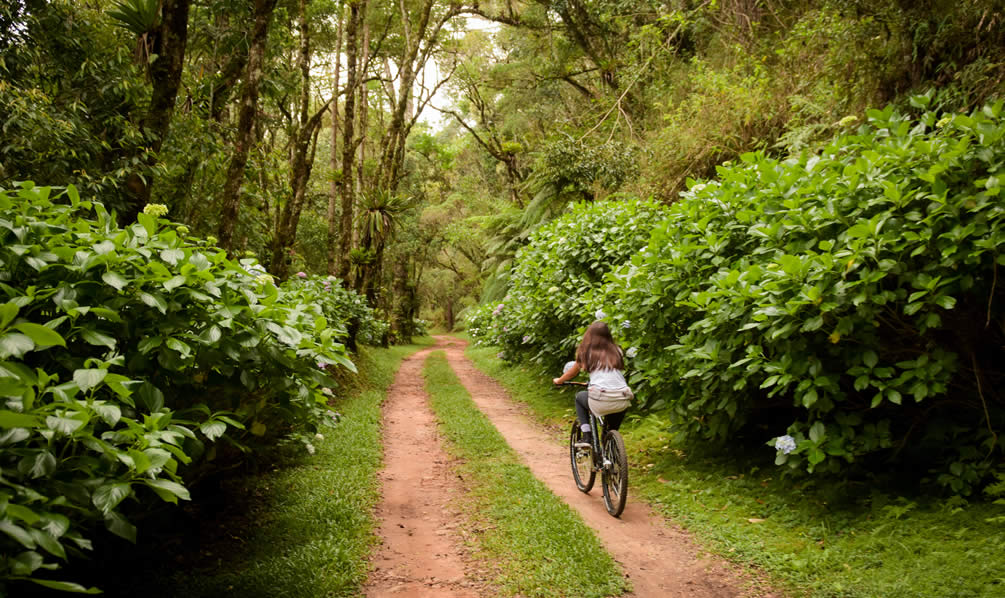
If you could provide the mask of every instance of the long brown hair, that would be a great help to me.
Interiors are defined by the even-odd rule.
[[[588,327],[576,352],[576,359],[582,368],[588,372],[607,369],[624,370],[624,363],[621,350],[615,342],[608,326],[602,321],[596,321]]]

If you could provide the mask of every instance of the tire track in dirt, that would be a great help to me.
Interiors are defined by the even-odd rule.
[[[670,597],[711,598],[750,596],[776,598],[783,595],[768,588],[756,573],[744,570],[715,557],[703,556],[687,532],[676,526],[670,526],[647,505],[630,497],[621,519],[614,519],[605,511],[599,481],[589,495],[576,490],[570,469],[567,445],[555,443],[553,434],[527,416],[527,408],[511,399],[506,391],[492,379],[477,369],[464,355],[464,340],[437,336],[437,348],[445,349],[449,363],[479,408],[484,413],[539,480],[576,510],[622,567],[633,586],[632,596],[660,598]]]
[[[485,593],[467,572],[462,550],[455,540],[457,514],[446,504],[450,497],[461,491],[449,465],[449,460],[441,445],[436,423],[424,386],[422,368],[426,357],[432,349],[425,349],[404,360],[388,392],[383,408],[384,468],[379,475],[382,497],[375,514],[380,523],[378,533],[382,546],[371,559],[369,580],[363,589],[365,597],[399,596],[405,598],[477,598]]]

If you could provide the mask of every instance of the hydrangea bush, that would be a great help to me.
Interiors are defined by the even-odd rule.
[[[468,317],[468,331],[474,338],[503,347],[508,357],[530,359],[548,367],[558,367],[573,355],[583,330],[595,317],[590,295],[603,284],[605,274],[627,261],[648,243],[652,225],[663,218],[665,208],[656,203],[634,199],[576,203],[566,215],[549,223],[533,233],[527,246],[518,253],[505,299],[500,303],[481,306]]]
[[[778,464],[833,472],[865,457],[914,459],[937,467],[938,481],[962,493],[986,474],[1002,448],[995,438],[1003,423],[1002,371],[1005,293],[997,281],[1005,235],[1005,210],[1000,193],[1005,157],[1005,132],[1000,103],[969,115],[925,114],[915,121],[892,108],[868,111],[868,122],[816,152],[781,161],[749,153],[738,166],[719,168],[720,180],[694,185],[654,233],[648,248],[610,278],[605,299],[617,315],[637,323],[629,332],[630,342],[641,346],[636,383],[673,408],[678,426],[702,438],[726,441],[754,419],[779,425],[779,415],[791,418],[775,430],[775,436],[794,439],[778,452]],[[764,440],[778,449],[776,437]]]
[[[322,311],[329,327],[335,330],[338,338],[345,339],[349,322],[355,318],[359,325],[357,340],[366,344],[375,345],[380,343],[388,328],[388,323],[378,318],[375,310],[368,305],[364,297],[345,285],[344,281],[333,276],[313,276],[300,272],[282,285],[283,290],[297,296],[299,301],[307,302],[314,301]]]
[[[967,493],[1001,461],[1005,399],[1000,390],[1005,382],[1005,286],[998,281],[1005,241],[1005,206],[1000,193],[1005,171],[1005,128],[1001,102],[966,115],[923,113],[928,98],[913,99],[922,116],[911,118],[892,107],[869,111],[864,122],[819,150],[781,160],[758,153],[745,154],[739,164],[718,167],[718,180],[697,182],[650,228],[641,251],[622,238],[579,227],[574,215],[543,229],[517,260],[510,292],[500,304],[483,307],[471,322],[474,336],[501,344],[507,356],[561,360],[570,354],[579,330],[601,309],[625,347],[633,354],[631,382],[642,405],[671,412],[677,430],[699,439],[726,442],[743,435],[759,437],[776,452],[778,465],[816,472],[840,472],[854,462],[885,469],[891,461],[909,462],[955,492]],[[568,260],[570,249],[583,247],[584,253]]]
[[[188,236],[186,230],[165,220],[162,206],[149,206],[133,225],[120,229],[101,203],[80,200],[73,187],[60,191],[27,183],[0,193],[0,403],[0,463],[4,483],[0,490],[0,593],[5,580],[30,580],[56,589],[83,590],[71,582],[53,580],[48,572],[64,560],[91,549],[87,531],[100,524],[123,538],[134,539],[137,532],[131,520],[151,503],[189,499],[187,483],[293,433],[311,440],[331,418],[326,415],[330,367],[353,367],[314,294],[278,289],[252,260],[234,261],[210,242]]]

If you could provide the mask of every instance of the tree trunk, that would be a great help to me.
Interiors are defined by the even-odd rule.
[[[453,332],[455,325],[454,302],[453,297],[449,297],[446,302],[445,309],[445,324],[448,332]]]
[[[408,344],[411,340],[415,333],[414,320],[419,305],[417,287],[409,277],[409,259],[400,259],[395,262],[394,273],[394,282],[393,287],[396,300],[396,308],[394,312],[394,329],[398,342]]]
[[[352,238],[353,208],[353,165],[355,153],[355,105],[357,82],[358,42],[357,37],[362,17],[365,13],[366,0],[349,0],[349,19],[346,30],[346,56],[347,76],[344,125],[343,132],[342,173],[338,182],[341,199],[341,208],[339,254],[339,270],[338,277],[348,281],[351,266],[350,257]]]
[[[359,96],[358,117],[360,133],[358,168],[358,189],[362,190],[367,189],[366,180],[366,170],[365,166],[366,160],[369,109],[368,100],[368,86],[362,83],[359,87]],[[364,21],[363,26],[363,41],[361,63],[364,67],[369,63],[370,28],[368,22]],[[366,73],[360,73],[360,79],[366,79]]]
[[[282,280],[288,276],[287,252],[294,244],[300,216],[312,167],[312,161],[309,156],[313,131],[310,115],[310,34],[306,16],[307,8],[307,0],[299,0],[299,15],[297,23],[299,40],[299,45],[297,62],[301,80],[300,96],[294,137],[291,149],[290,164],[290,181],[291,197],[284,207],[274,236],[271,273]]]
[[[153,87],[148,111],[142,123],[142,128],[149,142],[146,165],[152,168],[169,130],[184,66],[184,60],[187,41],[187,29],[191,0],[162,0],[162,20],[160,26],[153,36],[150,52],[157,57],[150,66],[149,72]],[[145,181],[138,176],[132,176],[127,184],[131,195],[129,205],[120,218],[123,224],[134,222],[137,215],[149,200],[153,181],[152,173],[148,172]]]
[[[257,109],[259,88],[263,76],[265,55],[269,26],[277,0],[254,0],[254,21],[245,77],[242,89],[237,131],[234,146],[234,151],[227,171],[222,198],[221,218],[218,229],[218,237],[221,246],[229,251],[232,247],[234,229],[238,216],[241,198],[240,192],[248,159],[248,154],[255,137],[254,127]]]
[[[331,115],[332,131],[331,144],[330,168],[332,173],[327,215],[327,227],[326,250],[327,265],[326,270],[329,275],[336,275],[337,271],[336,258],[336,208],[339,196],[339,186],[335,175],[338,171],[339,164],[338,157],[338,135],[339,127],[338,98],[344,18],[344,14],[339,13],[335,52],[334,79],[332,96]]]
[[[397,160],[400,154],[398,145],[404,145],[404,139],[407,134],[405,130],[405,114],[411,99],[416,74],[422,70],[415,62],[428,26],[433,0],[425,0],[421,10],[420,22],[414,33],[409,30],[408,15],[403,4],[401,8],[404,31],[407,42],[401,56],[399,86],[397,103],[393,108],[391,123],[385,136],[379,171],[383,177],[381,187],[392,191],[396,189],[399,177],[399,170]]]

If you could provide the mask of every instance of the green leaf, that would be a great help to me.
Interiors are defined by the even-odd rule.
[[[812,441],[817,443],[821,440],[826,437],[826,428],[823,422],[817,421],[811,427],[809,431],[809,436]]]
[[[0,305],[0,329],[5,328],[16,317],[19,310],[18,305],[12,302],[8,302]]]
[[[59,538],[63,537],[69,530],[70,526],[70,520],[66,516],[54,513],[45,513],[43,517],[44,521],[43,529],[54,537]]]
[[[51,475],[56,469],[57,465],[57,461],[54,455],[48,451],[44,450],[37,453],[29,471],[30,476],[35,479]]]
[[[182,485],[172,481],[161,479],[154,479],[152,480],[145,480],[145,483],[155,491],[162,500],[175,504],[179,498],[183,500],[190,500],[189,491]]]
[[[38,529],[32,529],[30,532],[37,545],[53,555],[66,560],[66,554],[64,549],[57,539],[46,532]]]
[[[175,248],[171,249],[166,249],[160,252],[161,259],[172,265],[177,265],[179,261],[184,258],[184,251],[180,249]]]
[[[226,432],[227,426],[224,422],[216,420],[211,420],[201,424],[200,429],[205,436],[210,440],[215,440],[221,436]]]
[[[188,357],[191,353],[191,347],[186,343],[174,338],[168,338],[166,341],[166,345],[171,349],[178,352],[183,357]]]
[[[144,474],[151,466],[151,461],[149,456],[142,451],[131,448],[128,451],[128,461],[124,460],[120,455],[120,460],[127,464],[130,468],[134,469],[137,474]]]
[[[209,343],[215,343],[219,341],[222,337],[222,331],[218,326],[214,325],[203,331],[200,335],[200,339]]]
[[[167,308],[167,304],[163,297],[158,294],[154,294],[145,292],[140,292],[140,298],[143,303],[158,310],[163,314],[166,314]]]
[[[826,458],[826,454],[818,448],[814,447],[809,450],[808,457],[808,461],[811,465],[815,465],[820,463]]]
[[[92,493],[92,502],[103,514],[107,515],[117,507],[124,499],[130,495],[132,491],[130,483],[113,483],[100,486]]]
[[[110,426],[115,426],[121,418],[121,408],[116,405],[107,403],[100,403],[96,402],[93,406],[94,411]]]
[[[148,382],[144,382],[140,387],[137,393],[139,400],[139,404],[151,412],[159,411],[164,405],[164,397],[162,392],[156,387]]]
[[[112,337],[101,333],[89,328],[85,328],[81,330],[81,336],[85,342],[91,345],[98,346],[105,346],[110,349],[114,349],[117,341]]]
[[[30,525],[32,525],[41,520],[41,516],[31,509],[25,506],[13,503],[8,503],[6,506],[6,514],[12,518],[22,521]]]
[[[111,241],[107,239],[103,241],[95,244],[92,247],[96,254],[103,255],[112,252],[115,248],[115,244]]]
[[[134,543],[136,542],[136,527],[127,521],[124,516],[117,512],[108,512],[105,517],[105,525],[108,530],[122,538]]]
[[[162,286],[168,291],[170,291],[181,286],[185,284],[187,280],[187,276],[178,275],[164,282]]]
[[[208,259],[205,255],[200,252],[194,252],[189,259],[189,263],[196,267],[197,270],[203,270],[209,267],[210,263]]]
[[[32,428],[39,425],[40,421],[36,416],[28,414],[15,412],[7,410],[0,410],[0,428]]]
[[[28,549],[34,549],[36,545],[34,540],[27,530],[7,519],[0,519],[0,531],[2,531]]]
[[[145,354],[158,347],[162,344],[163,338],[159,336],[155,336],[153,337],[149,337],[144,339],[139,342],[137,347],[140,353]]]
[[[941,307],[948,310],[953,309],[956,303],[956,299],[954,297],[946,295],[941,295],[935,302]]]
[[[891,388],[886,391],[886,398],[890,401],[895,404],[900,405],[902,401],[902,396],[900,392]]]
[[[99,594],[103,591],[96,587],[87,588],[77,583],[61,581],[40,579],[38,578],[30,578],[29,581],[47,588],[65,592],[89,594]]]
[[[121,290],[129,284],[129,281],[118,273],[111,271],[109,271],[102,274],[102,280],[107,284],[118,290]]]
[[[866,350],[862,355],[863,363],[870,369],[875,367],[878,362],[878,356],[875,351],[870,350]]]
[[[83,426],[85,422],[79,419],[69,417],[55,416],[47,416],[45,421],[48,428],[59,432],[65,435],[70,436],[78,429]]]
[[[8,333],[0,337],[0,358],[5,358],[9,357],[20,358],[26,353],[31,351],[35,348],[35,344],[30,337],[19,333]]]
[[[137,215],[137,220],[143,227],[149,237],[153,237],[157,231],[157,226],[156,219],[150,215],[142,212]]]
[[[19,554],[10,560],[11,567],[10,574],[21,576],[28,576],[41,567],[44,563],[43,557],[38,553],[34,551],[24,551]]]
[[[802,398],[802,404],[805,408],[809,408],[817,402],[818,398],[818,394],[816,389],[811,389],[805,393]]]
[[[85,392],[98,386],[104,379],[108,373],[108,369],[93,368],[88,369],[79,369],[74,371],[73,375],[73,379],[80,389]]]

